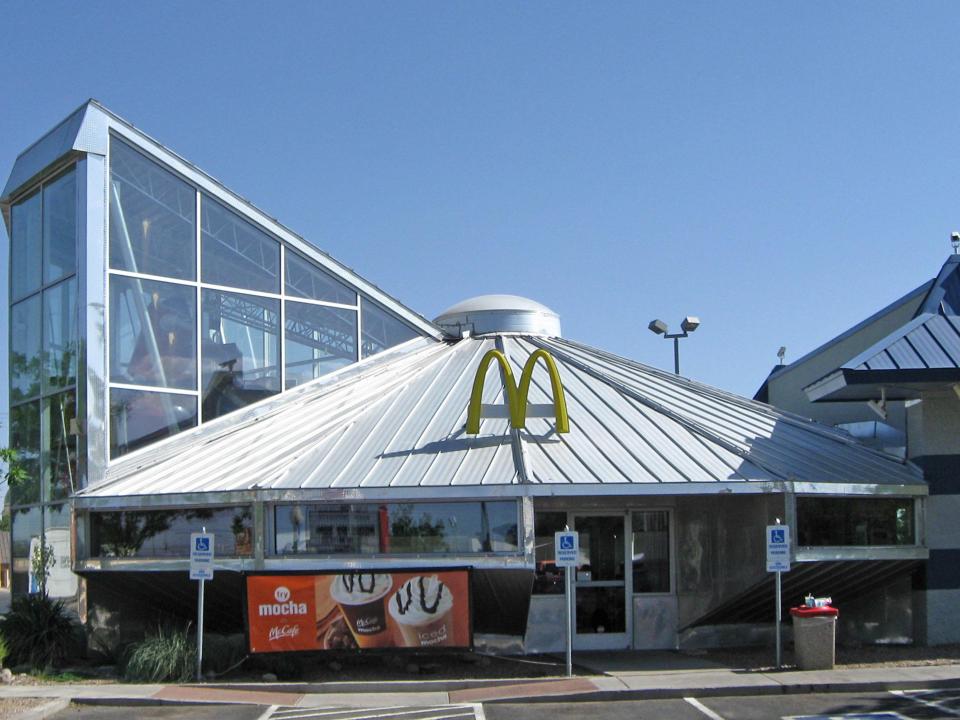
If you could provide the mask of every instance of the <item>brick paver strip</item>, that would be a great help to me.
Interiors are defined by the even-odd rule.
[[[254,704],[261,705],[296,705],[303,696],[301,694],[277,692],[208,688],[200,686],[166,686],[152,696],[157,699],[180,701],[189,701]]]
[[[592,692],[598,689],[591,680],[584,678],[573,678],[569,679],[526,683],[451,691],[449,695],[450,702],[481,702],[497,699],[521,697],[537,697],[576,692]]]

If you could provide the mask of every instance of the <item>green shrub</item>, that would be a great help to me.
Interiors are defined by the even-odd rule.
[[[133,646],[125,667],[125,678],[130,681],[149,682],[161,682],[166,681],[183,682],[191,680],[194,676],[196,660],[196,644],[187,634],[185,630],[159,628],[156,634]]]
[[[9,653],[8,647],[5,639],[1,633],[0,635],[0,668],[4,667],[6,659]]]
[[[27,664],[34,668],[42,669],[60,664],[67,655],[79,633],[79,625],[67,612],[62,601],[55,601],[42,594],[18,596],[12,600],[10,612],[0,621],[0,634],[4,636],[12,665]]]

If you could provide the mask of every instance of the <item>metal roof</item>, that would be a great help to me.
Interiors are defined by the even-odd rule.
[[[465,339],[451,343],[416,340],[403,346],[112,463],[103,482],[78,493],[78,504],[120,506],[138,496],[140,505],[161,502],[164,495],[189,496],[191,502],[209,502],[211,493],[251,493],[264,499],[482,496],[489,494],[592,494],[778,491],[790,483],[828,484],[841,493],[840,485],[887,486],[887,491],[925,492],[919,468],[858,444],[846,434],[752,401],[567,340],[534,336],[504,335]],[[555,434],[552,418],[529,419],[525,430],[511,432],[506,418],[483,419],[479,436],[465,435],[465,420],[476,368],[483,354],[495,347],[502,349],[518,372],[534,349],[546,348],[555,358],[565,391],[571,432]],[[541,363],[533,372],[529,402],[551,402],[549,375]],[[502,405],[504,394],[496,362],[489,369],[482,402]]]

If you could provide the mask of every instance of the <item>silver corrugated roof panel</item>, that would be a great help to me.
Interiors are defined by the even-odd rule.
[[[79,498],[121,498],[131,496],[227,491],[367,492],[403,491],[434,498],[461,488],[481,494],[542,486],[560,494],[608,485],[643,493],[704,485],[798,482],[922,486],[920,469],[860,445],[843,433],[743,398],[561,338],[504,335],[441,343],[416,342],[365,362],[361,367],[301,387],[111,465],[105,482],[80,492]],[[557,435],[552,419],[529,419],[526,430],[511,433],[507,419],[484,418],[479,436],[465,435],[466,412],[476,369],[483,354],[498,345],[503,348],[518,376],[531,351],[544,347],[554,356],[564,385],[571,432]],[[541,362],[534,371],[529,402],[551,403],[549,375]],[[483,402],[502,405],[504,397],[499,368],[494,362],[488,370]]]

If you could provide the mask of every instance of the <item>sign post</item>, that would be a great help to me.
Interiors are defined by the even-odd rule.
[[[579,552],[579,537],[577,532],[567,530],[555,533],[555,566],[564,568],[565,586],[566,630],[566,671],[568,677],[572,676],[572,643],[574,631],[573,621],[574,615],[572,607],[572,574],[576,569]]]
[[[777,517],[776,524],[766,527],[766,552],[767,572],[776,572],[775,583],[776,593],[775,597],[776,609],[776,668],[781,670],[782,664],[781,623],[782,617],[782,594],[781,573],[790,571],[791,543],[789,526],[781,524],[781,520]]]
[[[214,535],[206,533],[205,526],[200,533],[192,533],[190,537],[190,580],[199,580],[196,678],[198,682],[202,681],[202,665],[204,614],[204,584],[206,580],[212,580],[214,575],[213,565],[214,555]]]

